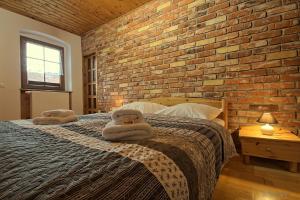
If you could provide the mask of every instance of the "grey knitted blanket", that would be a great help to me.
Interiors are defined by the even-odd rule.
[[[94,114],[81,116],[79,121],[62,125],[51,125],[47,126],[33,125],[30,120],[8,121],[0,121],[0,199],[97,199],[101,200],[126,199],[167,199],[178,200],[210,199],[223,164],[236,153],[230,135],[220,126],[210,121],[154,115],[146,115],[145,119],[152,127],[155,136],[148,140],[113,142],[105,141],[101,134],[102,129],[110,120],[110,114]]]

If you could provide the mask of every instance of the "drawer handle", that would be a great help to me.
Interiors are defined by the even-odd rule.
[[[256,142],[256,145],[259,145],[260,143],[261,142]]]
[[[271,152],[271,148],[267,147],[266,150],[267,151]]]

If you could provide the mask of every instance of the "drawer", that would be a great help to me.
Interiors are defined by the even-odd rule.
[[[249,155],[267,158],[282,160],[287,161],[300,162],[300,143],[289,142],[271,141],[265,140],[247,139],[243,139],[241,140],[242,146],[242,153],[245,155]]]

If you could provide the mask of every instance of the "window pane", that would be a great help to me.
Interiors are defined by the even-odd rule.
[[[95,108],[97,108],[96,98],[93,98],[93,108],[97,109]]]
[[[96,86],[97,85],[93,84],[93,95],[96,95]]]
[[[92,59],[88,58],[88,70],[92,69],[91,68],[91,60]]]
[[[90,97],[88,100],[88,108],[92,108],[92,99]]]
[[[91,85],[88,85],[88,95],[91,95],[92,87]]]
[[[90,84],[91,80],[91,71],[89,71],[88,74],[88,81]]]
[[[62,74],[61,71],[61,67],[59,63],[45,62],[45,80],[46,78],[45,82],[52,83],[60,83],[60,75]]]
[[[96,60],[94,55],[93,57],[93,69],[95,69],[96,65]]]
[[[40,59],[44,59],[44,54],[43,47],[40,45],[27,42],[26,45],[26,50],[27,54],[26,56],[28,57]]]
[[[61,52],[59,50],[46,47],[45,48],[45,59],[46,61],[50,61],[58,63],[61,63],[61,59],[60,54]]]
[[[93,70],[93,82],[97,81],[96,80],[96,72],[97,71]]]
[[[27,58],[26,62],[27,64],[27,71],[28,81],[35,81],[44,82],[44,62],[40,60],[35,59]]]

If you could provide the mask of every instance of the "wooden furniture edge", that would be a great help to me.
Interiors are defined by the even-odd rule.
[[[299,143],[300,146],[300,140],[286,140],[282,138],[272,138],[272,136],[271,136],[268,138],[251,136],[249,135],[240,135],[239,133],[239,137],[241,142],[242,147],[242,151],[241,153],[245,164],[250,164],[250,156],[259,157],[265,158],[266,157],[250,154],[252,153],[245,153],[243,150],[243,142],[248,140],[266,141],[270,142],[270,141],[275,144],[277,143],[281,144],[284,143],[288,144],[289,143]],[[288,169],[290,172],[297,173],[298,171],[298,166],[299,162],[295,161],[288,160],[284,160],[282,161],[288,162]],[[239,130],[241,131],[242,129],[245,131],[251,131],[251,129],[244,128],[244,130],[243,127]],[[294,133],[288,132],[284,132],[281,134],[292,134]],[[251,128],[251,126],[246,126],[249,127]],[[281,158],[280,160],[282,160]]]

